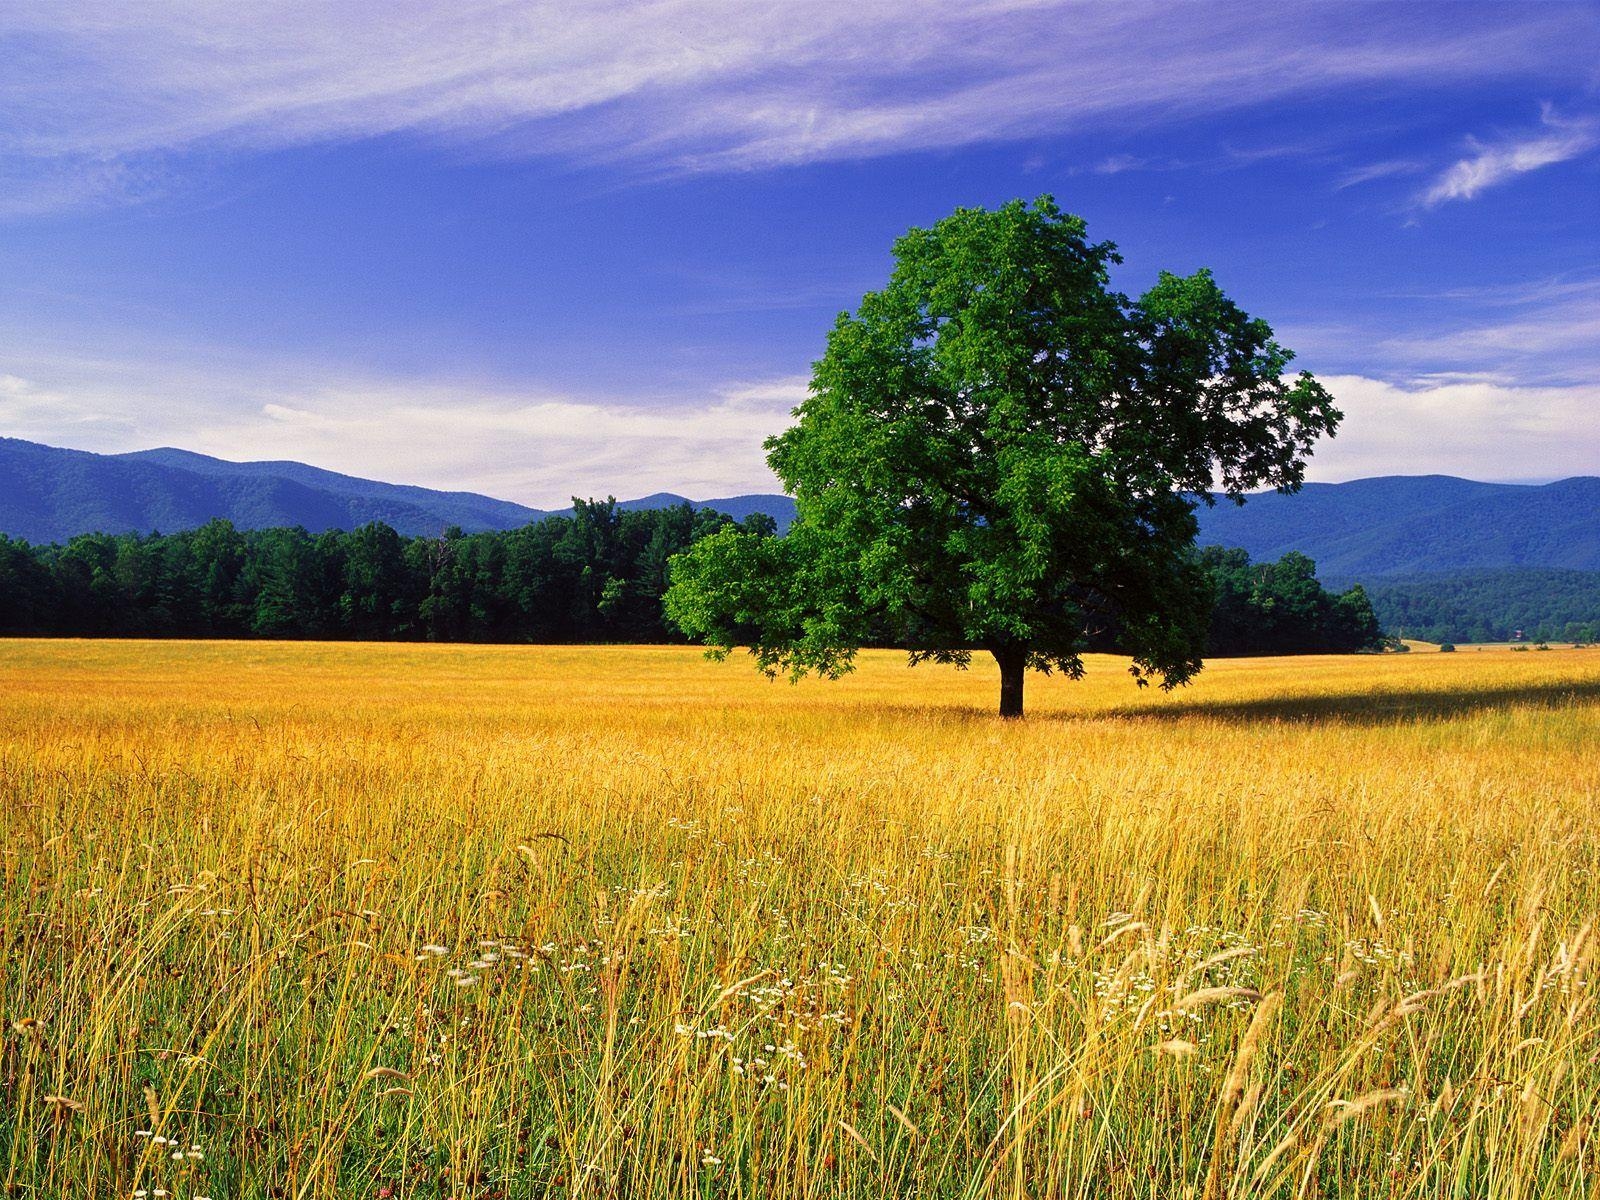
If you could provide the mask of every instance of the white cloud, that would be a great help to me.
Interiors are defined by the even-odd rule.
[[[1369,164],[1349,171],[1341,177],[1336,186],[1336,190],[1342,190],[1376,180],[1418,172],[1422,169],[1422,164],[1412,160],[1386,160]]]
[[[18,210],[140,193],[168,155],[200,148],[258,148],[409,133],[489,152],[587,161],[622,158],[653,170],[734,169],[852,157],[1082,128],[1112,119],[1161,120],[1374,83],[1428,83],[1521,74],[1581,78],[1594,57],[1594,31],[1575,7],[1549,5],[1448,14],[1417,5],[1375,9],[1299,3],[1089,4],[1042,0],[906,3],[902,0],[614,0],[594,3],[395,0],[258,0],[246,4],[209,0],[12,0],[0,20],[8,67],[0,80],[0,156],[22,180]]]
[[[1454,200],[1471,200],[1483,191],[1526,173],[1580,157],[1600,145],[1600,123],[1594,120],[1562,121],[1546,110],[1542,132],[1489,145],[1468,139],[1473,153],[1450,166],[1420,197],[1421,203],[1430,207]]]
[[[231,459],[291,459],[358,476],[445,489],[478,491],[538,507],[564,507],[572,495],[630,497],[668,490],[699,498],[780,489],[765,463],[761,442],[791,424],[790,410],[806,395],[804,378],[729,383],[706,397],[647,405],[486,383],[344,378],[313,367],[263,363],[187,364],[174,356],[116,361],[77,360],[62,355],[0,357],[0,431],[10,436],[108,453],[170,445]]]
[[[1376,354],[1412,376],[1422,372],[1468,372],[1512,378],[1526,384],[1600,380],[1600,279],[1556,281],[1463,293],[1454,298],[1453,310],[1443,314],[1449,322],[1402,335],[1373,339]]]
[[[477,491],[543,508],[564,507],[571,495],[630,497],[666,490],[700,498],[779,489],[764,460],[761,442],[791,424],[791,411],[808,393],[803,376],[728,383],[702,398],[677,398],[642,404],[495,383],[348,378],[308,364],[238,362],[168,348],[161,354],[90,361],[45,353],[0,355],[0,433],[107,453],[169,444],[232,459],[291,459],[359,476],[444,489]],[[1476,479],[1541,479],[1600,472],[1600,382],[1530,385],[1495,376],[1410,375],[1402,382],[1352,374],[1325,374],[1323,378],[1347,416],[1340,435],[1316,448],[1309,477],[1333,481],[1380,474],[1449,473]]]
[[[1523,386],[1487,379],[1427,379],[1405,384],[1358,376],[1329,376],[1322,378],[1346,416],[1339,436],[1318,448],[1307,477],[1323,481],[1338,481],[1377,475],[1442,473],[1487,480],[1531,480],[1600,474],[1600,382],[1565,386]]]
[[[1091,169],[1094,173],[1104,175],[1113,175],[1140,169],[1148,165],[1149,160],[1125,153],[1110,156],[1095,164]]]

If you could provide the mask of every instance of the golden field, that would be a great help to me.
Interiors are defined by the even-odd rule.
[[[1030,679],[1026,722],[991,718],[998,679],[869,654],[846,681],[789,686],[688,649],[0,641],[0,1016],[0,1171],[7,1194],[37,1197],[527,1197],[531,1196],[1564,1197],[1600,1195],[1600,1038],[1593,925],[1600,906],[1600,650],[1220,661],[1175,695],[1136,691],[1118,660],[1094,657],[1085,682]]]

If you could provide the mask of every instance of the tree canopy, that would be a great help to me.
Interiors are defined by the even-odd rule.
[[[1266,654],[1343,653],[1381,648],[1383,631],[1365,590],[1358,584],[1339,594],[1330,594],[1316,578],[1315,563],[1306,555],[1291,550],[1275,562],[1252,563],[1243,549],[1206,546],[1200,553],[1200,562],[1213,583],[1214,599],[1206,651],[1211,656]]]
[[[745,645],[767,673],[840,675],[860,648],[884,629],[912,658],[967,666],[974,652],[990,652],[1001,666],[1001,713],[1021,715],[1026,669],[1080,676],[1090,639],[1111,635],[1131,658],[1134,679],[1175,687],[1199,671],[1212,611],[1210,579],[1194,554],[1194,506],[1265,486],[1294,491],[1316,438],[1334,433],[1342,414],[1312,375],[1285,376],[1292,354],[1223,293],[1207,270],[1184,277],[1166,273],[1137,301],[1111,288],[1110,268],[1122,260],[1111,242],[1089,242],[1084,222],[1045,197],[992,210],[965,209],[897,240],[891,280],[835,323],[793,428],[767,441],[768,461],[797,502],[797,520],[782,539],[727,528],[703,539],[675,561],[667,613],[685,632],[722,654]]]

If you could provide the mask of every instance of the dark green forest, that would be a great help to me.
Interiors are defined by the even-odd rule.
[[[35,546],[0,535],[0,635],[470,641],[507,643],[678,642],[685,640],[664,618],[662,604],[672,557],[704,534],[734,522],[728,515],[688,506],[624,511],[613,502],[577,501],[572,517],[553,516],[507,531],[406,538],[382,523],[313,535],[300,528],[240,531],[224,519],[172,535],[80,535],[61,545]],[[1376,618],[1359,588],[1334,596],[1317,583],[1311,559],[1292,553],[1274,563],[1252,564],[1243,551],[1209,548],[1199,552],[1215,583],[1211,654],[1220,655],[1335,652],[1374,648],[1381,639]],[[773,519],[758,512],[741,524],[754,533],[775,534]]]
[[[578,502],[573,517],[551,517],[508,531],[407,538],[381,522],[313,535],[298,527],[240,531],[224,519],[172,535],[80,535],[63,544],[37,547],[0,537],[0,632],[15,634],[575,643],[680,641],[663,622],[660,598],[666,587],[669,559],[696,538],[731,521],[725,515],[683,506],[645,511],[622,511],[612,502]],[[746,527],[771,529],[771,519],[756,514]]]
[[[1274,562],[1253,563],[1244,549],[1206,546],[1199,556],[1211,577],[1215,599],[1207,652],[1215,656],[1339,653],[1378,648],[1382,641],[1382,629],[1363,588],[1358,584],[1338,594],[1329,593],[1317,580],[1315,563],[1307,555],[1291,551]]]
[[[1370,587],[1372,604],[1385,630],[1411,638],[1442,642],[1496,642],[1512,640],[1520,631],[1524,641],[1600,642],[1600,571],[1544,569],[1460,571],[1378,581]]]

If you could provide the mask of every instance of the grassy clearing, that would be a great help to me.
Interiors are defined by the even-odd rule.
[[[707,664],[693,650],[144,643],[0,642],[0,933],[7,955],[0,985],[0,1171],[11,1194],[50,1197],[844,1196],[1561,1197],[1600,1194],[1592,1127],[1600,1107],[1600,1020],[1594,1005],[1600,658],[1581,651],[1220,662],[1175,696],[1136,692],[1116,659],[1094,658],[1086,682],[1032,681],[1025,724],[989,717],[997,680],[871,655],[841,684],[768,685],[741,663]]]

